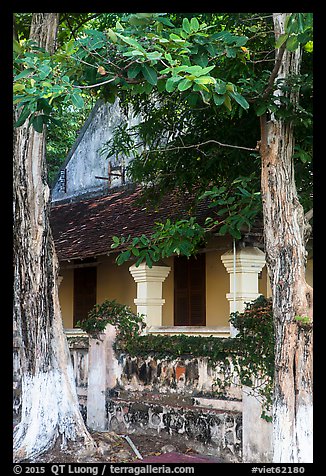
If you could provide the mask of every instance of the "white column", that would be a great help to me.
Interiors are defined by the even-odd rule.
[[[162,284],[170,272],[171,268],[166,266],[153,266],[149,268],[146,263],[142,263],[137,267],[134,265],[129,268],[129,270],[134,279],[137,284],[137,298],[133,300],[137,307],[137,313],[146,315],[145,320],[148,327],[153,326],[162,326],[162,307],[165,301],[162,297]]]
[[[89,338],[88,369],[88,382],[87,405],[87,426],[91,429],[97,431],[104,431],[108,429],[108,425],[106,411],[107,392],[116,386],[117,374],[118,376],[117,362],[113,348],[113,344],[116,336],[116,328],[109,324],[99,336],[99,338]]]
[[[262,408],[261,398],[254,389],[243,385],[242,402],[242,438],[243,460],[244,463],[261,463],[265,462],[270,463],[272,460],[272,436],[273,424],[261,418]],[[255,385],[262,385],[262,382],[257,381]]]
[[[264,266],[265,264],[265,255],[261,250],[256,247],[247,247],[236,250],[235,255],[233,250],[228,251],[221,256],[221,259],[230,276],[230,292],[226,294],[226,296],[230,303],[230,313],[240,311],[238,312],[243,312],[245,308],[245,303],[255,300],[259,296],[258,285],[258,275]],[[230,325],[231,336],[236,335],[236,330]]]

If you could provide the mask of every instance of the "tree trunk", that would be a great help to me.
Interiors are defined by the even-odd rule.
[[[30,127],[27,120],[24,125],[14,131],[14,271],[15,275],[14,290],[14,328],[21,348],[22,406],[21,419],[14,432],[14,461],[22,461],[32,458],[51,448],[60,437],[62,445],[66,445],[68,441],[82,441],[83,445],[93,447],[93,441],[86,428],[79,410],[71,360],[66,338],[64,333],[58,296],[57,276],[58,264],[49,222],[49,190],[46,180],[45,145],[45,132],[39,133]],[[31,37],[41,46],[52,52],[54,48],[59,17],[59,13],[35,13],[32,20]],[[16,109],[13,116],[17,119],[18,113]]]
[[[273,114],[268,122],[265,116],[261,118],[262,199],[263,205],[266,258],[272,291],[273,310],[276,344],[273,419],[273,462],[278,463],[287,463],[312,462],[312,288],[306,283],[305,276],[306,259],[305,238],[306,226],[303,209],[298,199],[295,183],[293,157],[294,138],[292,124],[288,121],[277,119]],[[300,48],[293,52],[284,51],[276,79],[286,78],[291,74],[298,74],[301,60]],[[283,32],[286,14],[277,13],[273,16],[276,39]],[[289,96],[292,104],[297,104],[298,94],[291,92]],[[274,94],[279,97],[283,92],[278,90]]]

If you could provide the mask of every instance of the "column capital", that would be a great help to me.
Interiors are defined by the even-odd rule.
[[[221,256],[221,260],[229,275],[230,283],[230,292],[225,295],[230,304],[230,312],[243,312],[246,302],[250,302],[259,296],[258,275],[264,266],[265,264],[265,255],[261,250],[256,247],[247,247],[236,250],[235,257],[233,250],[229,250]],[[237,332],[230,323],[230,328],[231,336],[235,336]]]
[[[236,251],[235,262],[236,273],[259,273],[265,265],[265,255],[259,248],[255,247],[247,247]],[[220,257],[228,273],[230,274],[234,272],[234,258],[233,251],[229,250]]]
[[[162,326],[162,307],[165,301],[162,297],[163,288],[163,283],[172,268],[165,266],[153,266],[151,268],[144,262],[137,267],[134,265],[128,268],[134,280],[137,284],[137,297],[133,300],[137,307],[137,313],[145,315],[146,317],[145,321],[148,326]]]
[[[142,263],[137,267],[134,265],[128,268],[136,283],[137,282],[164,282],[169,273],[171,268],[167,266],[154,266],[153,265],[151,269],[146,263]]]

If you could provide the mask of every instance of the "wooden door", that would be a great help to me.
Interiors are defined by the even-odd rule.
[[[174,325],[183,326],[206,326],[206,307],[205,274],[205,254],[200,254],[191,258],[183,257],[176,257],[174,261]]]
[[[97,267],[86,267],[84,268],[75,268],[74,271],[74,328],[77,322],[83,320],[87,318],[88,313],[96,303],[96,297]]]

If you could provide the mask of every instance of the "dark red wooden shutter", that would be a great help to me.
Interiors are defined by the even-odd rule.
[[[75,268],[74,271],[74,328],[77,322],[83,320],[87,318],[88,313],[91,309],[96,303],[96,293],[97,271],[96,267],[87,267],[83,268]]]
[[[174,263],[174,321],[175,325],[184,326],[189,325],[198,326],[202,326],[206,325],[206,304],[205,281],[205,254],[201,254],[191,258],[181,257],[175,258]]]

